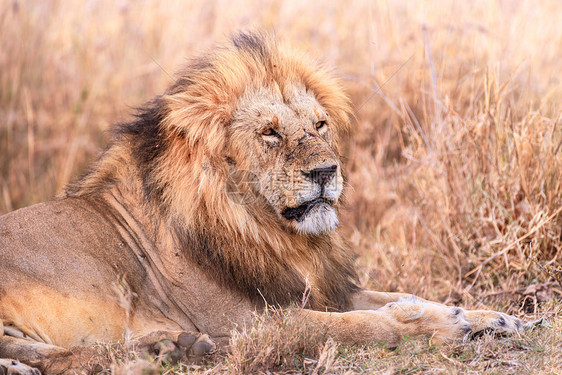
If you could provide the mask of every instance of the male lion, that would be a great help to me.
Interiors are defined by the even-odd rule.
[[[191,61],[175,83],[137,115],[136,121],[115,127],[113,141],[86,175],[68,186],[60,198],[10,213],[0,219],[0,328],[0,358],[13,358],[48,373],[75,371],[89,344],[120,339],[125,329],[135,332],[138,344],[154,350],[165,338],[173,342],[177,358],[199,356],[227,343],[233,325],[243,325],[267,303],[286,307],[299,302],[310,283],[309,307],[299,312],[305,321],[325,330],[342,344],[368,344],[380,341],[395,347],[403,336],[430,335],[440,341],[464,337],[466,333],[490,329],[509,333],[521,330],[521,320],[499,312],[462,310],[403,294],[368,291],[358,287],[351,259],[338,230],[338,204],[343,184],[338,145],[349,124],[349,102],[337,81],[329,72],[302,56],[279,46],[270,36],[254,33],[239,33],[230,43]],[[0,366],[15,372],[37,372],[16,361],[1,360]],[[233,192],[234,187],[244,194],[240,200]],[[121,285],[121,299],[117,298],[116,286]]]

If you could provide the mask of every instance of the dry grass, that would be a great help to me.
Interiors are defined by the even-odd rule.
[[[111,372],[119,374],[135,373],[154,374],[259,374],[350,374],[354,373],[369,374],[481,374],[559,374],[562,367],[562,320],[557,319],[548,327],[528,328],[523,335],[516,337],[495,337],[487,334],[477,339],[435,346],[426,338],[404,338],[402,345],[396,351],[390,351],[379,344],[367,347],[348,347],[339,345],[323,332],[319,332],[304,324],[292,310],[271,311],[256,318],[255,325],[241,332],[235,332],[232,340],[231,353],[227,356],[214,356],[202,365],[151,363],[141,358],[127,357],[121,345],[104,346],[98,352],[103,362],[113,361]],[[550,302],[546,308],[560,316],[562,310],[560,304]],[[545,330],[549,331],[546,339]]]
[[[562,345],[562,327],[560,319],[551,329],[555,332],[546,341],[542,330],[528,330],[522,337],[498,338],[486,334],[479,339],[436,346],[426,339],[417,339],[405,338],[402,345],[395,351],[389,351],[381,345],[375,345],[371,347],[344,347],[316,332],[309,332],[305,326],[291,315],[283,314],[281,318],[275,313],[273,317],[268,317],[259,321],[256,328],[235,336],[233,353],[222,362],[207,371],[214,373],[230,373],[243,374],[269,371],[275,373],[336,374],[344,373],[419,374],[501,373],[505,374],[526,373],[530,374],[545,373],[554,373],[562,367],[562,357],[559,350]],[[560,306],[554,307],[560,313]]]
[[[297,329],[287,316],[262,320],[255,330],[235,336],[233,357],[215,360],[207,366],[210,372],[237,371],[429,373],[487,372],[492,373],[556,373],[562,366],[562,325],[558,303],[562,294],[562,168],[561,85],[562,3],[555,0],[539,2],[523,1],[375,1],[357,0],[319,4],[269,1],[254,3],[248,0],[172,2],[89,1],[81,4],[59,1],[25,2],[3,0],[0,9],[0,214],[51,198],[94,157],[108,140],[104,132],[114,122],[126,120],[131,109],[163,91],[184,59],[240,28],[273,28],[280,37],[326,61],[340,72],[355,105],[356,121],[345,156],[350,186],[344,229],[356,251],[364,286],[379,290],[412,292],[424,297],[466,306],[502,309],[531,320],[544,315],[553,327],[499,341],[488,339],[436,348],[421,340],[409,340],[395,353],[379,348],[345,348]],[[169,371],[194,371],[184,366]],[[244,358],[261,358],[256,364]],[[291,335],[275,331],[281,327]]]

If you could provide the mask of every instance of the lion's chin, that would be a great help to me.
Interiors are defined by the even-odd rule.
[[[294,225],[297,231],[302,234],[308,234],[315,235],[326,234],[334,230],[338,226],[339,222],[336,211],[332,206],[326,203],[318,203],[308,211],[300,221],[295,221]]]

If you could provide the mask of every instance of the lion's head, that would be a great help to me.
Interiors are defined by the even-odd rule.
[[[178,147],[189,146],[191,159],[198,151],[198,161],[209,174],[207,182],[214,181],[213,190],[229,190],[228,179],[233,179],[237,189],[249,189],[255,196],[255,201],[243,203],[260,207],[274,213],[280,226],[298,233],[316,235],[331,232],[338,224],[336,207],[342,193],[343,183],[338,147],[338,137],[347,129],[349,118],[348,100],[335,78],[319,65],[303,56],[278,46],[272,37],[253,33],[242,33],[232,37],[232,43],[190,63],[177,82],[160,100],[164,103],[163,123],[168,133],[181,137]],[[236,180],[237,176],[254,177],[254,184]],[[165,180],[166,176],[160,176],[158,180]]]
[[[291,82],[283,94],[277,84],[255,90],[249,90],[239,100],[231,122],[227,128],[227,148],[234,151],[229,154],[235,165],[243,165],[257,177],[259,194],[263,195],[284,225],[295,228],[298,232],[312,234],[326,233],[334,229],[338,223],[337,213],[334,207],[340,196],[343,184],[339,159],[334,146],[334,126],[326,108],[320,104],[314,93],[310,91],[300,82]]]
[[[229,222],[226,226],[253,226],[250,219],[258,217],[273,226],[300,234],[317,235],[329,233],[338,225],[337,208],[344,184],[338,146],[340,136],[349,128],[349,102],[335,77],[317,63],[291,49],[280,47],[272,36],[256,33],[241,33],[234,36],[230,43],[192,60],[167,92],[153,101],[152,105],[141,113],[138,121],[119,127],[119,134],[133,136],[127,142],[135,148],[145,192],[149,199],[157,199],[179,220],[199,219],[206,210],[210,217],[219,217]],[[252,196],[253,201],[229,199],[233,187]],[[87,191],[87,180],[81,180],[80,190]],[[104,175],[99,171],[89,176]]]

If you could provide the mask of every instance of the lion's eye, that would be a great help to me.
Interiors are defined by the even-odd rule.
[[[266,128],[268,129],[263,130],[261,134],[264,136],[274,136],[276,137],[280,135],[275,131],[275,130],[271,128]]]
[[[322,120],[323,121],[318,121],[316,124],[316,129],[319,130],[320,130],[326,127],[326,121]]]

